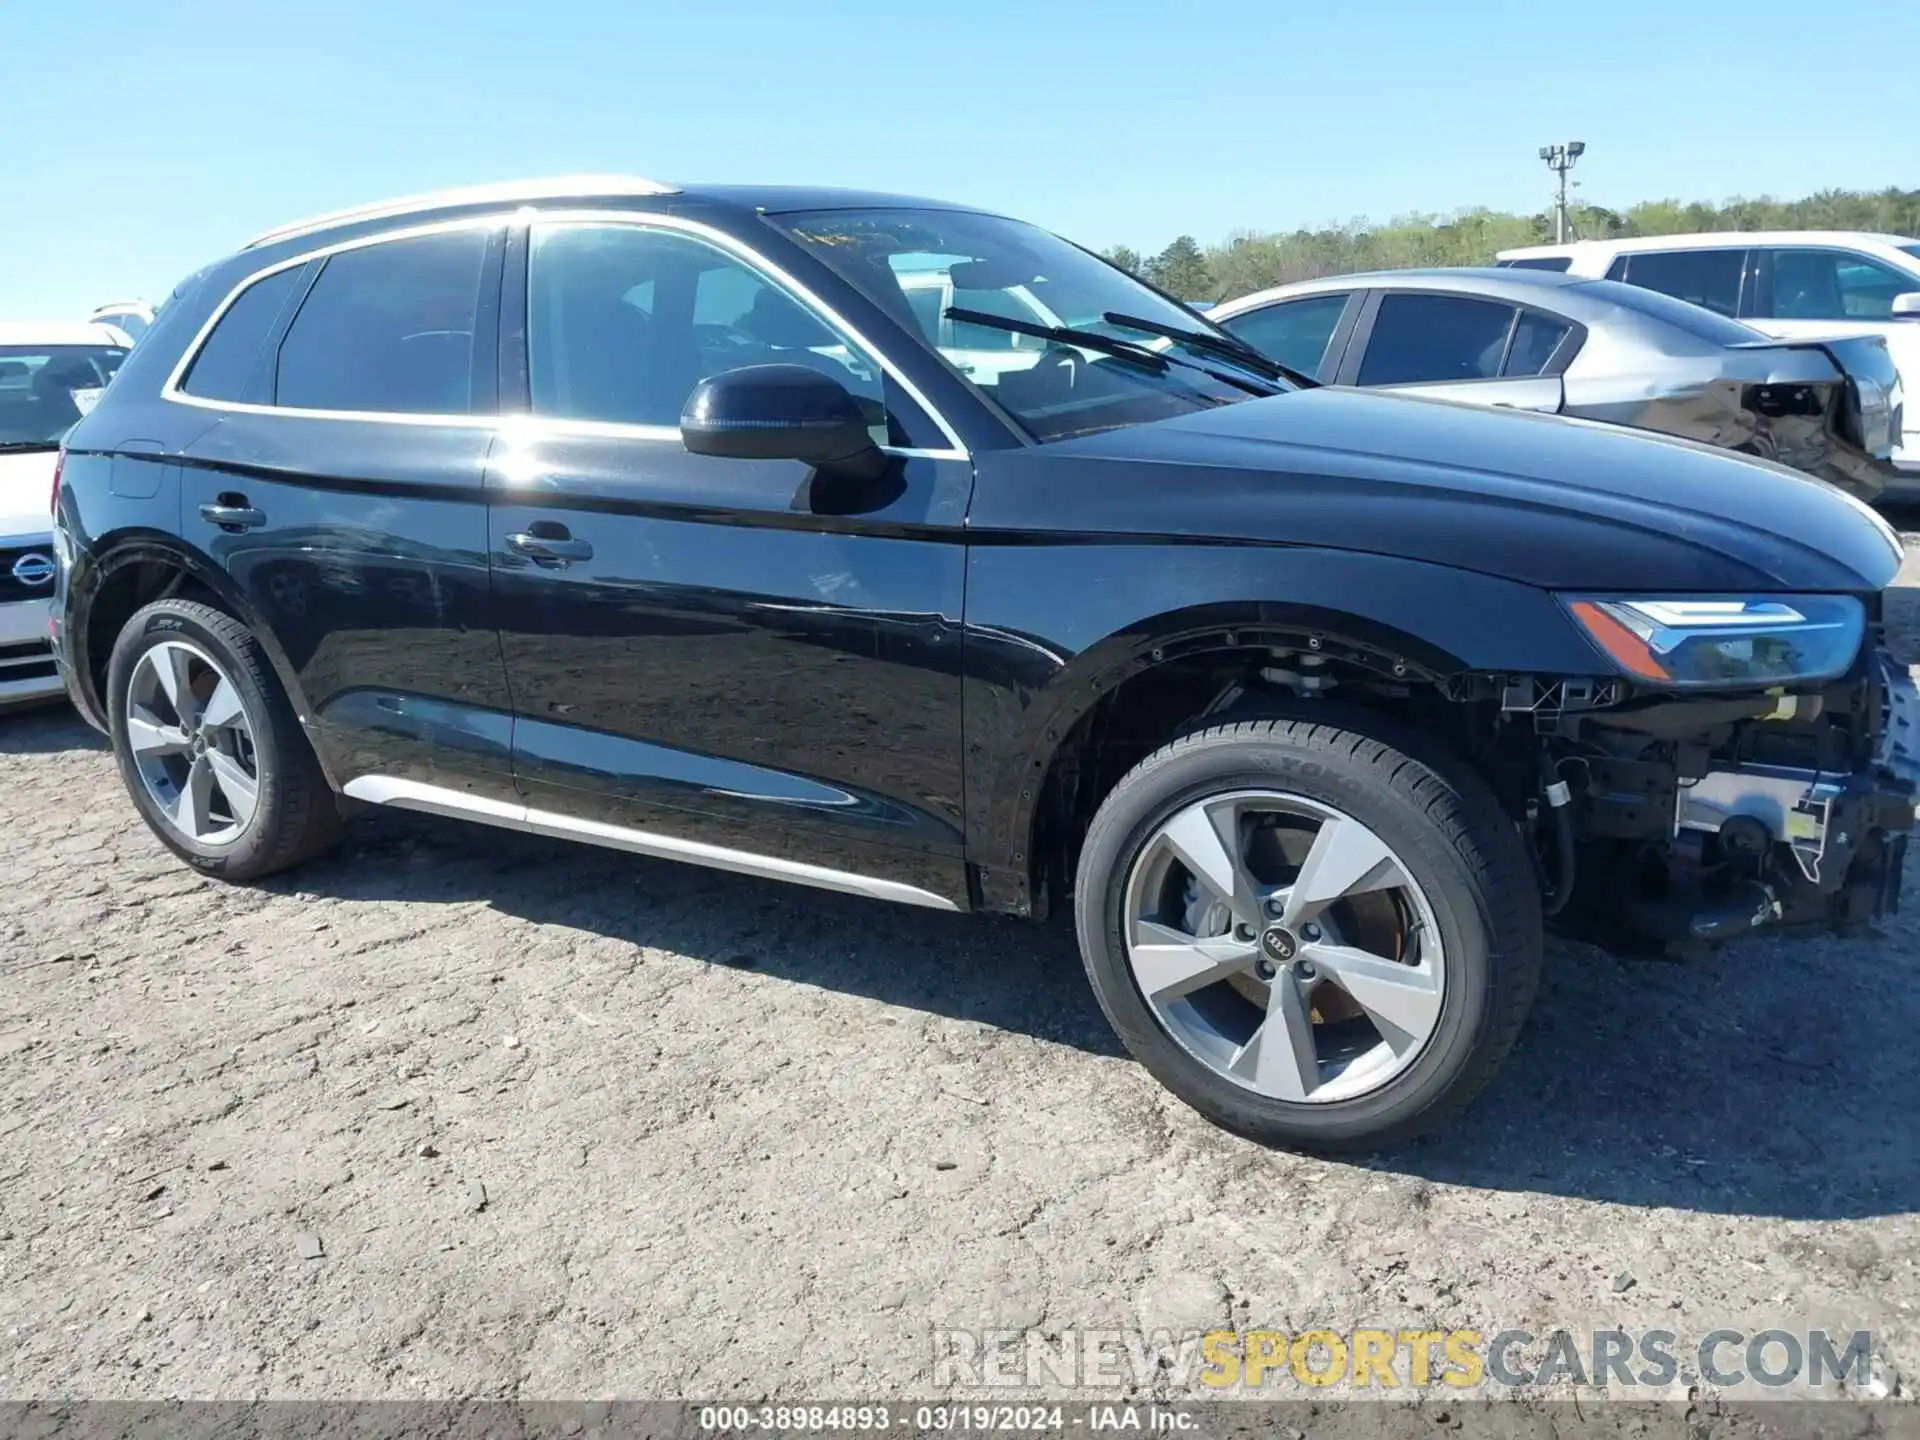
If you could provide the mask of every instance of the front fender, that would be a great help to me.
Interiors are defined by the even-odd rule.
[[[1296,643],[1317,635],[1331,649],[1361,652],[1429,679],[1465,672],[1584,674],[1601,670],[1605,662],[1544,590],[1478,573],[1390,557],[1306,547],[1155,542],[1135,543],[975,545],[968,561],[964,704],[968,846],[989,909],[1026,909],[1027,848],[1043,782],[1060,743],[1076,723],[1121,682],[1168,659],[1197,649]]]

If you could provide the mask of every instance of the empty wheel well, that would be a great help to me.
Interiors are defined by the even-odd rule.
[[[1041,907],[1065,901],[1085,831],[1106,795],[1141,759],[1204,719],[1251,718],[1332,696],[1348,714],[1357,706],[1415,724],[1451,728],[1459,723],[1458,711],[1430,681],[1366,658],[1323,654],[1272,647],[1234,647],[1169,660],[1134,674],[1106,694],[1065,733],[1051,760],[1033,814],[1028,856],[1034,897]]]
[[[86,674],[96,705],[102,708],[109,660],[118,636],[132,615],[145,605],[162,598],[180,597],[200,601],[224,610],[226,606],[218,595],[183,567],[159,558],[129,563],[113,571],[101,585],[88,608],[86,627]]]

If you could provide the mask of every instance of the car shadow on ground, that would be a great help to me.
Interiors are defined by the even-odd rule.
[[[72,707],[63,700],[0,711],[0,755],[50,753],[78,750],[105,751],[108,747],[107,739],[82,721]]]
[[[1585,946],[1553,943],[1540,997],[1521,1040],[1485,1095],[1444,1133],[1363,1164],[1445,1183],[1692,1211],[1815,1220],[1858,1218],[1920,1210],[1920,1118],[1912,1037],[1920,1032],[1920,941],[1908,927],[1880,940],[1753,941],[1697,966],[1621,961]],[[945,915],[417,815],[382,812],[356,821],[334,854],[261,885],[270,892],[418,904],[485,902],[506,914],[1031,1036],[1101,1057],[1121,1054],[1085,982],[1069,926]],[[0,728],[0,749],[16,753],[101,748],[100,740],[69,711]]]
[[[1530,1025],[1487,1093],[1443,1134],[1364,1163],[1445,1183],[1716,1213],[1807,1219],[1857,1218],[1920,1209],[1920,1120],[1908,1098],[1915,1071],[1908,1037],[1920,1031],[1920,984],[1862,984],[1872,970],[1888,979],[1914,971],[1910,935],[1882,940],[1756,942],[1692,966],[1619,960],[1589,947],[1556,941]],[[944,915],[419,816],[394,814],[362,819],[338,855],[273,885],[357,899],[486,901],[502,912],[944,1016],[963,1018],[1107,1057],[1121,1053],[1083,978],[1070,926]]]

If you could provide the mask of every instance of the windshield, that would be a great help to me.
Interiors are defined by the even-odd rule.
[[[1155,338],[1104,320],[1112,312],[1230,341],[1187,308],[1164,298],[1106,262],[1037,227],[998,217],[963,212],[876,209],[794,213],[769,217],[879,305],[926,339],[954,369],[995,401],[1036,439],[1042,442],[1164,419],[1250,398],[1247,389],[1186,366],[1145,364],[1107,348],[1074,345],[1069,337],[1046,338],[983,323],[984,317],[999,317],[1030,328],[1079,331],[1132,347],[1152,346],[1215,368],[1225,365],[1219,352]]]
[[[94,346],[66,346],[0,345],[0,449],[53,446],[91,409],[126,356],[125,348]]]

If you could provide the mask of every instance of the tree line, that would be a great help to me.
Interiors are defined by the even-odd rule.
[[[1363,219],[1317,229],[1282,232],[1240,231],[1215,246],[1203,247],[1190,235],[1181,235],[1159,253],[1146,256],[1122,244],[1103,252],[1111,261],[1185,300],[1218,301],[1277,285],[1328,275],[1382,269],[1490,264],[1500,249],[1553,241],[1552,214],[1523,215],[1473,207],[1448,216],[1408,214],[1380,226]],[[1920,190],[1889,188],[1876,192],[1828,190],[1794,201],[1737,198],[1721,205],[1673,200],[1646,201],[1621,211],[1594,205],[1573,206],[1570,216],[1576,238],[1594,239],[1739,230],[1856,230],[1920,236]]]

